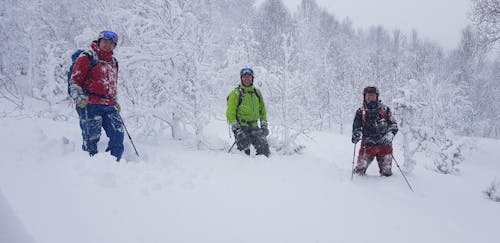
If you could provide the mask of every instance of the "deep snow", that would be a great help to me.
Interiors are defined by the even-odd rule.
[[[128,141],[126,160],[117,164],[109,154],[103,152],[90,159],[80,148],[81,140],[77,121],[62,122],[40,119],[0,119],[1,154],[0,165],[0,214],[10,216],[0,217],[0,235],[0,239],[16,239],[20,242],[58,243],[216,242],[290,243],[321,242],[497,242],[500,210],[500,203],[489,200],[482,193],[500,173],[500,140],[475,139],[476,148],[468,153],[460,175],[442,175],[427,169],[431,162],[421,155],[414,173],[407,176],[416,193],[410,191],[397,167],[393,166],[394,177],[379,177],[376,162],[370,166],[367,177],[355,177],[351,183],[350,172],[352,164],[353,146],[348,136],[331,133],[312,133],[312,140],[304,141],[306,148],[302,155],[286,156],[275,154],[270,158],[247,156],[237,153],[228,154],[223,150],[195,150],[181,141],[174,141],[167,137],[154,141],[133,137],[143,159],[135,159]],[[231,143],[225,121],[211,123],[207,135],[214,141],[223,141],[227,149]],[[397,143],[394,153],[401,166],[404,162]],[[99,151],[104,151],[106,139],[102,137]]]

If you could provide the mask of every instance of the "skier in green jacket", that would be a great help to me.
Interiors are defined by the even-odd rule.
[[[240,71],[241,84],[231,92],[228,98],[228,105],[226,113],[226,117],[230,124],[233,132],[235,136],[237,148],[241,151],[243,151],[248,155],[250,155],[250,144],[255,147],[257,155],[262,154],[268,157],[270,153],[268,143],[266,137],[269,133],[267,119],[266,109],[261,92],[253,86],[254,74],[253,69],[246,67]]]

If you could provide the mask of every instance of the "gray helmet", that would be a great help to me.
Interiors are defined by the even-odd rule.
[[[240,73],[240,77],[242,77],[244,75],[252,75],[250,76],[254,77],[254,73],[252,69],[248,67],[243,67],[245,68],[241,69]]]

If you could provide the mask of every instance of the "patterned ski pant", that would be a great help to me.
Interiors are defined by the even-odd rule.
[[[268,157],[270,153],[269,146],[266,137],[262,133],[260,127],[253,127],[243,126],[241,128],[244,133],[239,136],[235,135],[236,143],[237,147],[240,151],[244,151],[248,155],[250,155],[250,145],[254,146],[256,150],[256,154],[258,155],[262,154]]]
[[[106,151],[111,151],[111,155],[115,156],[119,161],[124,151],[123,141],[124,139],[124,129],[119,115],[115,107],[111,105],[99,105],[91,104],[83,108],[76,108],[80,119],[80,125],[82,132],[83,142],[82,149],[88,152],[92,156],[98,152],[97,145],[101,135],[101,127],[104,129],[109,140],[108,146]]]
[[[365,174],[368,167],[376,157],[379,168],[379,172],[381,175],[388,176],[392,175],[391,169],[392,165],[392,146],[368,146],[362,143],[359,153],[357,163],[355,170],[355,173],[362,175]]]

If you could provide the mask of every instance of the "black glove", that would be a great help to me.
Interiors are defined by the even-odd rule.
[[[357,132],[353,132],[351,141],[353,141],[351,142],[355,144],[358,143],[361,139],[361,133]]]
[[[263,123],[261,126],[261,131],[263,136],[268,136],[269,134],[269,130],[267,126],[267,123]]]
[[[242,129],[239,125],[240,124],[235,124],[233,125],[232,126],[232,130],[234,134],[236,139],[241,139],[245,137],[246,136]]]
[[[394,133],[390,132],[386,133],[382,138],[381,137],[379,143],[385,146],[387,146],[391,144],[394,137]]]

